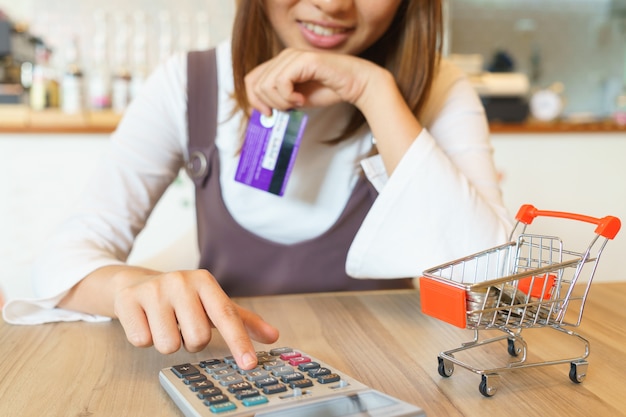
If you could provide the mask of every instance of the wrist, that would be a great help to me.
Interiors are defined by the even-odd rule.
[[[354,104],[364,115],[368,119],[373,118],[383,110],[384,103],[392,103],[398,100],[404,101],[393,76],[388,70],[375,64],[371,64],[371,71],[369,71],[366,78],[365,85],[360,95]]]

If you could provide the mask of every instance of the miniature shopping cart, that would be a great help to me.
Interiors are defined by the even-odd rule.
[[[524,367],[570,363],[569,378],[579,384],[585,377],[588,364],[589,342],[570,328],[580,326],[584,306],[600,256],[608,240],[615,237],[621,226],[620,220],[612,216],[597,218],[571,213],[538,210],[530,205],[523,205],[516,216],[517,222],[508,243],[424,271],[420,284],[422,311],[426,314],[459,327],[474,330],[474,339],[458,348],[439,353],[439,375],[450,378],[456,364],[482,376],[478,391],[486,397],[491,397],[496,393],[500,380],[499,373]],[[521,334],[523,328],[550,328],[567,335],[582,346],[581,356],[531,363],[527,358],[527,344]],[[566,249],[558,237],[525,233],[528,226],[537,216],[554,217],[596,224],[595,237],[584,251],[577,252]],[[455,353],[507,340],[508,353],[511,357],[505,365],[489,369],[480,369],[454,357]],[[481,339],[478,332],[485,330],[500,330],[505,334]]]

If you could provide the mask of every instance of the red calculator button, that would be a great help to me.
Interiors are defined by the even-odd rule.
[[[287,352],[283,353],[280,355],[280,359],[284,360],[288,360],[292,358],[299,357],[301,356],[301,353],[293,351],[291,352]]]
[[[289,359],[289,361],[288,361],[291,366],[297,366],[303,363],[307,363],[312,361],[311,360],[309,357],[299,356],[301,357],[297,357]]]

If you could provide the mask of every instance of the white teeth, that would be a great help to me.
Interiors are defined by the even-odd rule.
[[[347,29],[341,28],[332,28],[316,25],[312,23],[308,23],[304,22],[303,25],[305,28],[313,32],[318,35],[323,36],[331,36],[338,33],[343,33]]]

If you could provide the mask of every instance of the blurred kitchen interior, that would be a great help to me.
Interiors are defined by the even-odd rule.
[[[16,33],[7,34],[7,25],[0,25],[0,55],[3,102],[26,101],[37,65],[46,65],[47,76],[60,80],[73,64],[83,75],[85,98],[80,102],[91,110],[115,106],[122,111],[125,103],[114,103],[114,97],[93,97],[113,88],[114,77],[139,83],[157,64],[174,51],[210,46],[228,36],[235,2],[226,0],[111,0],[104,2],[97,0],[0,0],[0,7],[11,26],[23,39],[16,43]],[[494,96],[522,96],[525,101],[538,89],[550,89],[563,101],[558,116],[568,118],[610,118],[617,110],[618,99],[624,89],[626,50],[626,0],[449,0],[447,6],[449,26],[445,50],[470,72],[490,70],[497,74],[503,72],[520,76],[494,80]],[[10,65],[23,70],[19,82],[26,88],[22,94],[15,93],[15,71],[11,72]],[[53,96],[46,99],[47,103],[33,102],[37,106],[56,106],[60,100]],[[518,113],[510,115],[511,120],[519,121]],[[130,99],[133,92],[129,90],[123,100]]]

